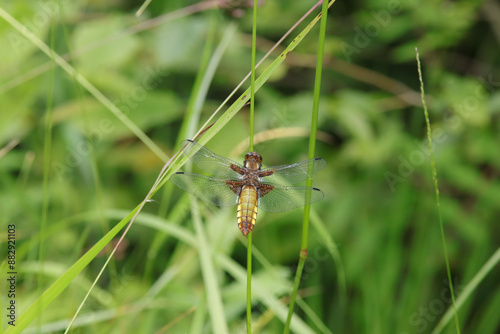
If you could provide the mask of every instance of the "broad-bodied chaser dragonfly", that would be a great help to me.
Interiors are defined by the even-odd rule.
[[[263,211],[272,212],[285,212],[321,200],[324,196],[320,189],[300,186],[288,186],[287,184],[296,184],[312,177],[317,172],[325,167],[326,163],[324,159],[318,158],[287,165],[282,165],[262,168],[262,156],[255,152],[246,153],[243,166],[232,160],[216,154],[194,141],[185,139],[182,143],[184,154],[198,167],[213,176],[207,176],[191,173],[178,172],[171,176],[171,181],[177,186],[204,201],[219,206],[228,206],[237,205],[237,219],[238,227],[245,237],[254,228],[259,206]]]

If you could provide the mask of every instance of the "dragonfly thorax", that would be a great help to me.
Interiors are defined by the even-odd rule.
[[[262,166],[262,159],[261,155],[256,152],[250,152],[245,155],[244,166],[246,168],[256,170],[260,170]]]

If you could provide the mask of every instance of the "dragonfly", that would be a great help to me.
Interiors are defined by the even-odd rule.
[[[262,169],[262,156],[256,152],[247,153],[242,164],[212,152],[197,142],[190,140],[184,140],[180,145],[184,147],[183,152],[193,163],[211,176],[192,173],[178,172],[172,175],[170,179],[175,185],[205,202],[221,207],[237,205],[237,224],[241,232],[245,237],[252,231],[255,225],[259,208],[264,211],[277,213],[292,210],[321,200],[324,196],[323,192],[317,188],[301,186],[291,186],[312,177],[326,166],[326,161],[321,158],[307,160],[292,164],[273,166]]]

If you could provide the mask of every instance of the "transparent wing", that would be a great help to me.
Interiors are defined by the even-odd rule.
[[[272,212],[282,212],[291,210],[309,204],[316,202],[322,199],[324,195],[320,189],[308,187],[280,186],[274,186],[274,189],[260,198],[259,206],[263,211]],[[310,196],[306,201],[306,193],[310,192]]]
[[[216,177],[228,179],[239,179],[241,175],[229,168],[232,163],[240,168],[244,168],[239,164],[232,160],[214,153],[198,143],[191,140],[184,140],[181,144],[184,154],[193,161],[193,163],[206,172]]]
[[[223,180],[198,174],[178,172],[180,173],[173,174],[170,178],[171,182],[180,188],[192,194],[203,201],[219,206],[231,206],[237,204],[237,196],[226,184]]]
[[[270,171],[275,172],[269,176],[263,177],[263,180],[265,183],[285,185],[286,184],[296,184],[313,177],[315,173],[316,173],[322,169],[326,166],[326,161],[321,158],[317,158],[308,160],[292,164],[275,166],[269,167],[262,170],[263,172]]]

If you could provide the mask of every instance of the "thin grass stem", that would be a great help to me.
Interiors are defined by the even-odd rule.
[[[460,334],[460,328],[454,293],[453,284],[451,276],[448,253],[447,249],[440,204],[440,197],[438,185],[436,166],[433,156],[432,140],[432,136],[429,118],[425,98],[424,84],[421,69],[421,65],[418,50],[419,49],[415,48],[419,79],[420,83],[421,97],[425,118],[427,130],[427,134],[430,156],[432,175],[435,191],[436,201],[439,219],[439,223],[444,254],[445,262],[453,308],[454,309],[456,330]]]
[[[247,309],[246,311],[247,333],[250,334],[252,333],[252,329],[251,324],[252,320],[251,313],[251,306],[252,302],[251,297],[251,288],[252,266],[252,232],[250,232],[247,237],[247,242],[248,246],[247,247],[247,300],[246,305]]]
[[[256,60],[255,62],[256,54],[256,38],[257,16],[257,5],[258,1],[254,0],[253,11],[252,39],[251,62],[251,86],[250,109],[250,123],[249,146],[249,150],[253,152],[253,143],[254,127],[255,97],[255,72]]]
[[[255,80],[256,58],[256,42],[257,20],[257,9],[258,1],[254,0],[253,9],[252,41],[251,60],[250,106],[249,151],[254,151],[253,136],[254,138],[254,124],[255,102]],[[248,334],[252,334],[251,319],[251,287],[252,265],[252,232],[251,230],[247,237],[247,241],[248,245],[247,250],[247,298],[246,309],[247,331]]]
[[[324,44],[326,33],[327,13],[329,5],[327,1],[323,1],[322,7],[318,46],[316,66],[314,92],[311,119],[311,128],[309,144],[309,150],[308,155],[309,159],[313,159],[315,156],[315,147],[317,127],[318,122],[319,106],[321,86],[322,68],[324,56]],[[291,296],[287,318],[284,329],[284,333],[289,333],[290,329],[290,325],[293,313],[295,301],[304,266],[308,253],[308,237],[309,227],[310,205],[304,207],[301,249],[294,284]],[[306,185],[308,187],[312,187],[312,178],[307,180]],[[312,175],[312,166],[309,166],[309,175]],[[310,193],[305,195],[310,197]]]

